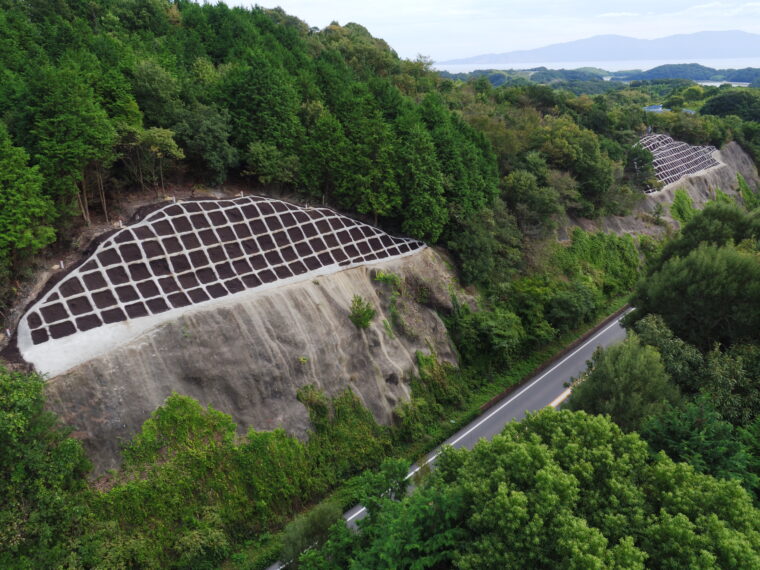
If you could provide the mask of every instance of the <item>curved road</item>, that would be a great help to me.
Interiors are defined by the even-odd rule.
[[[564,384],[586,370],[587,364],[597,347],[605,347],[622,341],[625,337],[625,331],[620,324],[620,319],[633,309],[629,309],[617,319],[603,326],[584,342],[561,358],[547,369],[528,381],[522,387],[456,433],[431,452],[423,465],[434,463],[443,445],[470,449],[482,438],[488,439],[501,432],[505,425],[513,420],[519,420],[529,411],[535,411],[548,406],[556,407],[569,396],[570,392]],[[364,506],[357,505],[342,515],[351,528],[368,513]],[[278,570],[288,565],[278,561],[266,570]],[[405,478],[410,479],[421,467],[415,464]]]

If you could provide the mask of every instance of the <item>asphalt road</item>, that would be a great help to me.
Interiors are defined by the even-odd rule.
[[[501,432],[505,425],[513,420],[519,420],[529,411],[535,411],[548,406],[557,406],[569,396],[570,392],[565,385],[571,378],[576,377],[586,369],[586,364],[598,346],[605,347],[622,341],[626,336],[619,319],[607,324],[581,344],[549,367],[528,381],[518,390],[496,404],[483,415],[477,418],[448,439],[440,446],[431,452],[423,465],[434,463],[443,445],[470,449],[482,438],[489,439]],[[349,525],[354,528],[357,522],[368,514],[363,506],[357,505],[342,515]],[[267,570],[278,570],[288,565],[280,562],[271,565]],[[420,465],[413,465],[406,478],[410,478],[420,469]]]
[[[571,378],[576,377],[586,369],[587,364],[596,348],[600,346],[605,347],[622,341],[625,337],[625,332],[618,319],[606,325],[580,345],[542,372],[524,384],[522,388],[510,395],[445,441],[442,445],[449,445],[455,448],[465,448],[470,449],[482,438],[489,439],[500,432],[509,421],[522,419],[527,411],[535,411],[551,405],[556,407],[569,396],[570,392],[565,385]],[[342,515],[351,526],[366,515],[366,509],[358,504]],[[432,464],[440,453],[440,446],[429,454],[425,464]],[[413,465],[406,479],[410,478],[420,469],[420,465]]]

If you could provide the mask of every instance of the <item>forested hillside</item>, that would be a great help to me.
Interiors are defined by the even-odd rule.
[[[84,226],[106,227],[138,195],[158,201],[178,189],[241,188],[263,194],[278,191],[305,202],[320,203],[447,250],[479,306],[453,299],[453,311],[443,316],[461,359],[457,369],[420,354],[418,376],[408,379],[412,398],[397,405],[393,427],[379,426],[350,390],[333,399],[311,388],[298,393],[314,428],[305,443],[281,431],[238,433],[230,416],[174,394],[124,447],[124,467],[92,483],[82,445],[44,409],[44,378],[0,367],[0,567],[260,567],[280,557],[281,530],[294,516],[330,496],[316,512],[320,529],[361,498],[375,507],[362,535],[353,536],[336,526],[324,548],[303,559],[311,567],[378,567],[420,560],[418,566],[502,567],[516,561],[535,566],[572,558],[579,567],[606,566],[636,567],[672,555],[683,566],[729,562],[740,568],[755,565],[758,548],[757,484],[756,355],[757,214],[719,203],[695,218],[667,245],[645,237],[584,232],[567,220],[630,213],[653,180],[652,155],[634,146],[647,127],[691,144],[739,143],[757,160],[760,155],[760,127],[751,111],[754,100],[682,81],[644,81],[598,94],[590,76],[544,73],[545,86],[521,78],[495,88],[485,76],[464,81],[439,77],[424,58],[408,62],[357,23],[316,29],[282,11],[164,0],[0,1],[0,312],[20,300],[19,290],[47,254],[75,247]],[[568,412],[539,414],[471,453],[446,453],[441,467],[417,494],[401,502],[376,497],[405,474],[405,461],[427,451],[504,389],[514,384],[601,317],[624,303],[646,269],[635,296],[644,311],[661,314],[637,323],[638,336],[618,350],[664,390],[652,402],[642,395],[642,408],[601,409],[618,422]],[[736,452],[713,464],[703,439],[678,434],[701,419]],[[392,274],[376,277],[391,309],[425,291]],[[677,111],[687,102],[703,105],[701,114],[645,114],[643,105],[667,102]],[[728,287],[735,305],[729,312],[715,293]],[[757,194],[744,185],[743,206],[757,207]],[[703,291],[694,292],[689,277],[706,273]],[[593,373],[573,401],[578,408],[584,391],[593,392]],[[470,467],[482,458],[477,471],[486,483],[475,482]],[[641,429],[643,439],[620,430]],[[493,546],[514,543],[514,552]],[[519,515],[506,520],[507,506]]]

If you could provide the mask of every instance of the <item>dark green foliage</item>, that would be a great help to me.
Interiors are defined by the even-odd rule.
[[[748,121],[756,121],[760,120],[760,94],[751,89],[732,89],[719,94],[713,97],[706,102],[701,109],[702,114],[723,116],[734,115]]]
[[[412,495],[399,502],[383,499],[370,517],[361,523],[362,533],[351,534],[336,525],[325,547],[300,558],[305,568],[478,568],[599,567],[643,568],[653,561],[666,562],[665,567],[693,567],[702,564],[720,567],[752,567],[760,563],[760,517],[746,492],[734,481],[721,481],[698,473],[688,465],[671,461],[663,454],[653,457],[637,434],[626,435],[607,418],[566,411],[545,410],[513,423],[491,441],[480,441],[472,451],[447,449],[438,459],[435,471]]]
[[[370,302],[365,300],[360,295],[353,295],[349,317],[351,321],[357,328],[362,329],[368,328],[371,322],[376,315],[376,311]]]
[[[624,343],[603,350],[599,348],[594,354],[587,374],[574,389],[568,404],[568,408],[596,414],[609,414],[617,424],[627,431],[637,430],[645,418],[656,413],[668,404],[673,404],[679,401],[679,390],[671,383],[663,365],[660,355],[654,348],[641,344],[636,336],[628,338]]]

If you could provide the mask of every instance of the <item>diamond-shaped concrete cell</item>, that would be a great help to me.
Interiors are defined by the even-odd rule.
[[[116,341],[121,342],[198,306],[221,302],[232,296],[302,280],[356,266],[410,255],[425,247],[422,242],[406,238],[393,237],[376,228],[341,215],[327,208],[304,208],[269,198],[251,196],[229,200],[200,200],[169,204],[105,239],[85,262],[71,272],[30,307],[19,325],[18,343],[21,354],[43,372],[58,373],[107,349]]]

